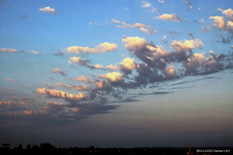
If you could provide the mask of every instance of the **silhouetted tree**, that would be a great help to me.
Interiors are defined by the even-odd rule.
[[[36,145],[33,145],[32,148],[33,151],[38,151],[39,149],[40,148]]]
[[[19,144],[17,148],[17,149],[22,150],[22,144]]]
[[[32,145],[28,144],[26,149],[29,150],[31,150],[31,146]]]

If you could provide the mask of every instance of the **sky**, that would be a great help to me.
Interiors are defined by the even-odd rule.
[[[94,1],[90,0],[61,0],[57,1],[49,0],[39,0],[35,1],[27,0],[0,0],[0,135],[0,143],[9,143],[16,146],[20,143],[24,145],[48,142],[56,146],[88,146],[92,145],[102,147],[158,147],[162,146],[185,147],[189,145],[198,146],[232,146],[233,142],[233,39],[233,19],[232,0],[187,0],[134,0],[117,0],[113,1],[105,0]]]

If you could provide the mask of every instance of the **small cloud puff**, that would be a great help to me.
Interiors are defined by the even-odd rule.
[[[48,5],[47,7],[41,8],[38,10],[40,11],[48,13],[52,15],[52,14],[56,14],[55,9],[54,8],[50,8]]]
[[[54,73],[58,73],[64,76],[65,76],[65,74],[62,70],[58,68],[55,68],[50,72]]]
[[[40,52],[32,50],[30,50],[30,52],[37,55],[41,53]]]
[[[143,5],[140,7],[144,8],[148,8],[152,6],[153,5],[149,2],[143,1]]]
[[[181,22],[181,18],[175,14],[163,14],[158,17],[157,18],[161,20],[175,21],[179,22],[180,20]]]

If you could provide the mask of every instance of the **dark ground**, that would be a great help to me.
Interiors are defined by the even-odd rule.
[[[185,155],[190,154],[197,155],[195,154],[202,155],[233,155],[233,147],[192,147],[190,151],[188,147],[159,147],[145,148],[147,147],[141,148],[100,148],[92,146],[84,148],[79,147],[61,148],[57,148],[52,145],[48,143],[41,143],[39,146],[35,145],[28,145],[24,149],[20,143],[18,147],[11,148],[10,144],[3,144],[1,148],[0,149],[0,155],[16,154],[29,155],[53,154],[56,155],[122,155],[120,154],[127,155],[172,155],[170,154]]]

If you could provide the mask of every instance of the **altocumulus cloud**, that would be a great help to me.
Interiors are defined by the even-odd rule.
[[[157,82],[173,80],[186,76],[208,74],[220,71],[228,68],[232,68],[232,56],[224,54],[217,55],[212,51],[204,51],[204,45],[201,39],[195,38],[190,32],[191,40],[172,40],[169,47],[166,34],[161,41],[166,44],[167,49],[151,41],[141,37],[133,36],[123,37],[121,42],[130,56],[124,58],[115,64],[108,65],[104,71],[104,66],[99,63],[92,65],[89,60],[81,57],[84,53],[95,54],[100,54],[106,52],[111,52],[117,49],[118,45],[115,43],[103,42],[93,47],[83,46],[71,46],[66,48],[67,54],[79,54],[79,57],[75,56],[70,56],[67,61],[80,67],[88,67],[88,69],[101,69],[100,73],[93,75],[83,73],[78,77],[72,79],[79,84],[65,84],[56,80],[56,84],[45,84],[45,88],[41,87],[37,88],[33,95],[39,98],[38,101],[22,98],[17,100],[17,104],[9,100],[4,100],[0,101],[0,106],[7,109],[12,108],[10,113],[2,113],[0,116],[11,116],[16,115],[34,119],[33,116],[40,118],[63,120],[75,120],[84,118],[91,114],[103,113],[117,107],[112,105],[108,105],[110,97],[125,100],[121,97],[130,89],[140,88]],[[214,20],[212,25],[217,28],[232,34],[233,23],[232,20],[232,9],[225,10],[219,9],[226,17],[220,16],[211,16],[210,19]],[[125,28],[123,29],[133,28],[148,34],[153,34],[157,32],[150,25],[146,25],[138,22],[131,24],[116,19],[112,19],[111,23],[115,23],[117,28]],[[183,19],[175,14],[162,14],[156,19],[179,22]],[[46,7],[38,9],[51,15],[56,13],[54,8]],[[1,53],[17,53],[16,49],[2,48],[0,50]],[[65,75],[64,71],[59,68],[55,68],[50,72],[58,74]],[[148,2],[144,1],[142,7],[145,8],[151,8],[152,4]],[[169,31],[170,34],[176,35],[181,33],[174,31]],[[166,94],[166,92],[157,92],[152,94]],[[36,50],[31,53],[38,54]],[[8,81],[14,82],[12,78]],[[135,100],[128,100],[129,101],[137,101]],[[202,51],[198,53],[195,51]]]

